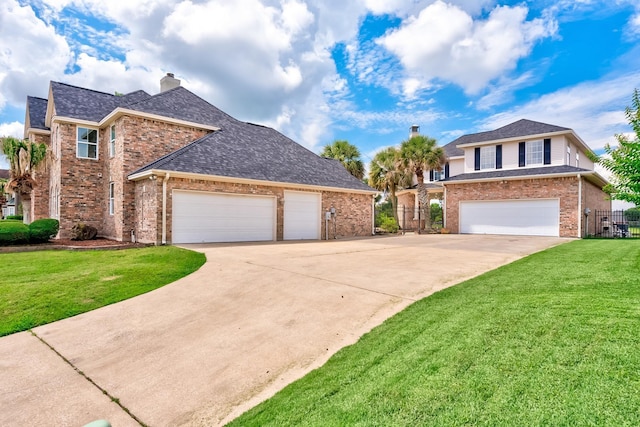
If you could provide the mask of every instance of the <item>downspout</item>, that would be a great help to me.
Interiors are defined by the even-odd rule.
[[[170,176],[170,173],[166,173],[163,180],[162,185],[162,242],[161,240],[162,245],[166,245],[166,232],[167,214],[166,216],[167,210],[167,182]]]
[[[372,222],[372,231],[371,229],[372,235],[375,235],[375,195],[372,195],[371,203],[372,209],[372,218],[371,216]]]
[[[446,185],[443,184],[443,201],[442,206],[443,204],[442,212],[443,228],[447,228],[446,216],[447,202],[447,189]]]
[[[581,174],[577,175],[579,185],[578,190],[579,194],[578,201],[578,238],[582,238],[582,217],[583,213],[582,208],[582,183]]]

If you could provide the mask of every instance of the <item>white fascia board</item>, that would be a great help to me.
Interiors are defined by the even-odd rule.
[[[26,135],[29,135],[27,134],[32,133],[44,135],[50,135],[52,131],[48,130],[33,128],[28,128],[26,131]]]
[[[456,147],[461,149],[479,146],[495,145],[497,144],[527,140],[531,140],[549,138],[555,136],[559,136],[567,134],[572,134],[577,140],[581,141],[577,135],[571,130],[563,130],[565,131],[560,131],[548,133],[529,135],[525,135],[514,137],[492,140],[480,142],[474,142],[456,145]]]
[[[444,181],[443,185],[450,185],[474,183],[483,182],[506,181],[527,180],[534,179],[557,178],[577,176],[588,176],[597,175],[596,171],[581,171],[579,172],[571,172],[551,174],[524,175],[504,177],[496,177],[472,179],[449,181]]]
[[[261,180],[231,177],[211,175],[155,169],[151,169],[127,177],[129,181],[136,181],[149,178],[152,176],[162,177],[169,173],[171,178],[177,178],[192,179],[252,185],[258,185],[276,187],[283,187],[313,190],[319,190],[337,192],[344,192],[358,194],[368,194],[375,195],[381,193],[376,190],[369,191],[352,189],[337,187],[331,187],[311,185],[306,184],[278,182]]]
[[[100,127],[101,127],[114,120],[124,115],[129,115],[175,124],[183,126],[215,131],[221,130],[218,127],[182,120],[160,115],[154,114],[118,107],[102,119],[99,123]]]

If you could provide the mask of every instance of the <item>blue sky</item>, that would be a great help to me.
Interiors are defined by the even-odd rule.
[[[336,139],[345,139],[359,147],[367,163],[377,150],[406,140],[411,124],[421,125],[421,132],[445,144],[460,135],[493,129],[522,118],[573,128],[595,151],[614,141],[614,134],[630,132],[623,113],[635,88],[640,88],[640,2],[636,0],[543,0],[524,2],[481,0],[364,0],[347,2],[335,0],[199,0],[130,0],[123,2],[96,0],[4,0],[0,6],[0,135],[22,135],[26,95],[46,97],[50,79],[112,93],[143,89],[152,94],[159,92],[159,78],[172,71],[185,87],[239,119],[272,126],[315,152]]]

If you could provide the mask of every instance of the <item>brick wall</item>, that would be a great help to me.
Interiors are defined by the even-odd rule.
[[[339,238],[372,235],[372,197],[366,195],[332,192],[322,192],[322,209],[323,213],[332,207],[336,208],[335,232],[333,220],[329,227],[329,236]],[[288,190],[301,191],[311,191],[293,188],[275,187],[259,185],[239,184],[195,179],[171,178],[167,183],[167,213],[166,236],[167,242],[171,243],[172,219],[172,191],[177,190],[188,190],[225,193],[232,194],[249,194],[271,196],[275,196],[277,201],[276,208],[277,212],[276,235],[276,240],[283,240],[284,214],[284,191]],[[139,209],[135,224],[137,237],[140,242],[161,244],[162,232],[162,176],[153,181],[147,179],[135,182],[136,202]],[[321,238],[325,237],[325,223],[323,215],[321,219]]]
[[[600,187],[595,185],[583,178],[582,187],[583,196],[582,203],[582,208],[584,213],[584,209],[589,208],[593,213],[588,218],[583,215],[583,222],[584,220],[583,228],[586,232],[583,232],[583,237],[587,235],[595,235],[597,231],[596,228],[594,211],[599,210],[611,211],[611,200],[609,200],[608,196]]]
[[[559,233],[561,237],[579,237],[578,212],[578,177],[564,177],[565,178],[530,179],[511,181],[496,181],[460,184],[446,183],[446,227],[454,233],[459,233],[459,201],[490,200],[541,199],[560,198],[560,228]]]

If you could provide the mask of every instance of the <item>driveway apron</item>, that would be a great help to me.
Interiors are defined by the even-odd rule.
[[[176,282],[130,300],[0,339],[0,426],[49,425],[77,427],[96,419],[108,419],[115,426],[211,426],[224,424],[327,361],[329,357],[410,304],[437,291],[527,255],[567,241],[566,239],[537,237],[446,235],[410,235],[342,241],[320,241],[296,243],[189,245],[185,247],[206,253],[207,261],[200,270]]]

